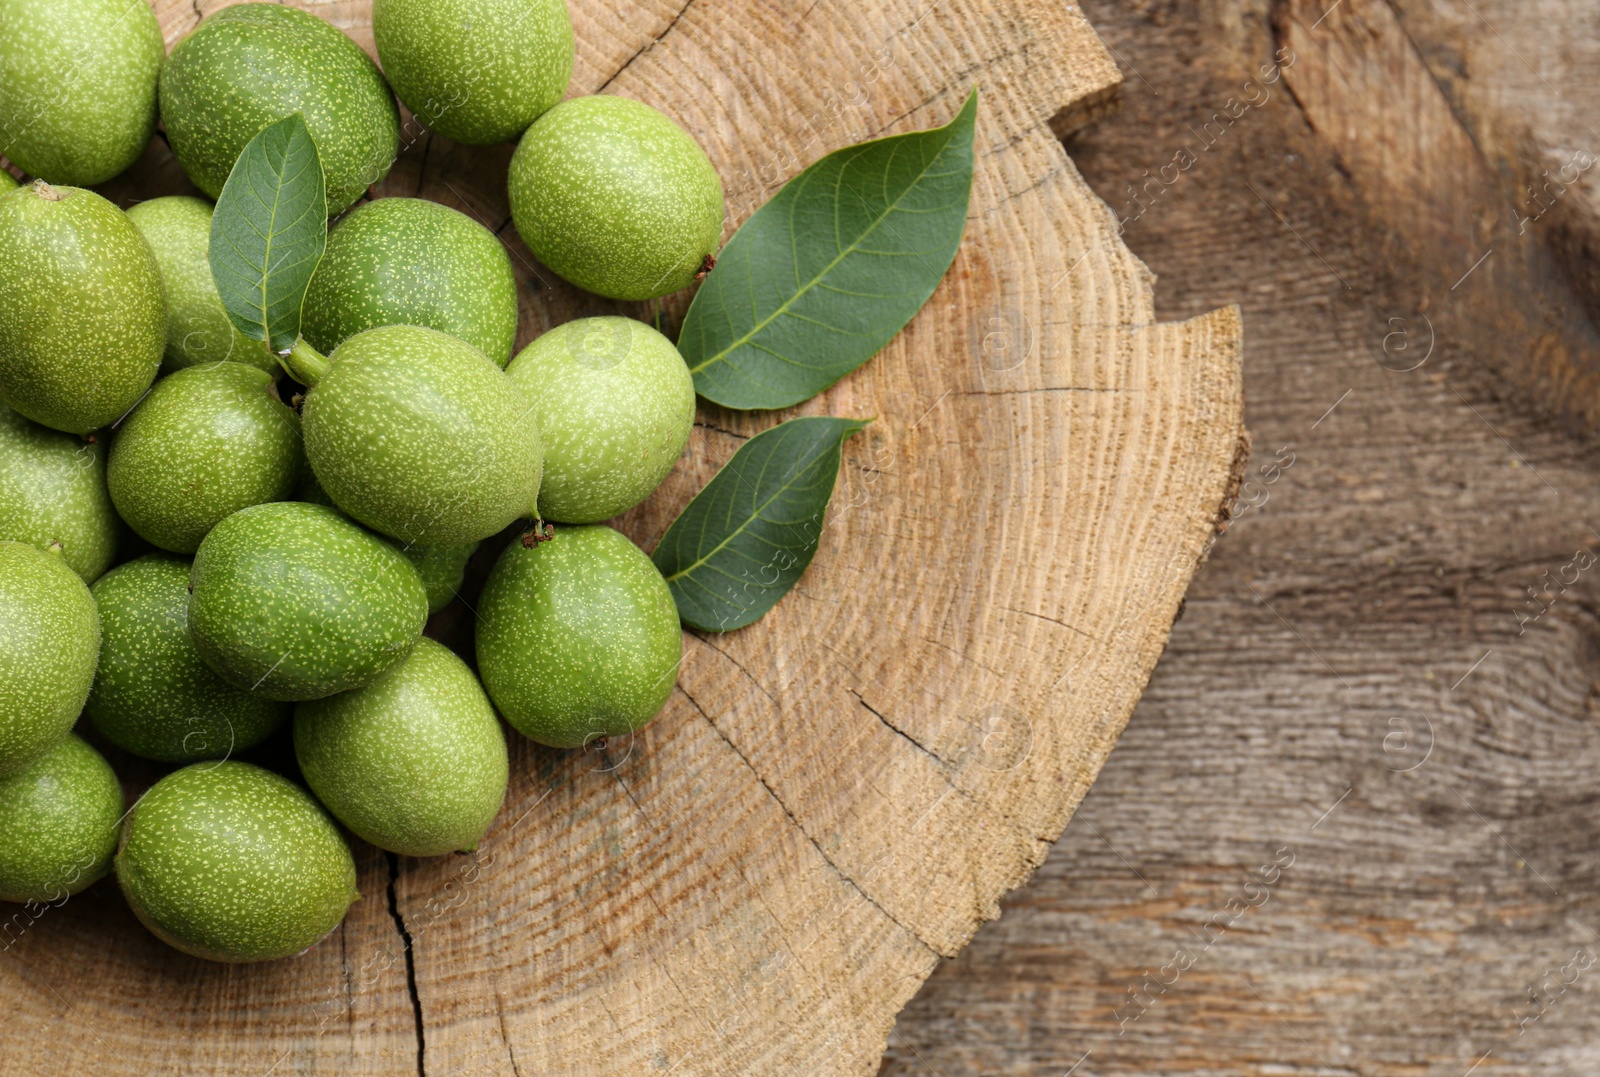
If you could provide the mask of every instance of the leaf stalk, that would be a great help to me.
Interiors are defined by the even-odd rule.
[[[279,364],[294,380],[308,387],[314,387],[326,373],[332,363],[302,337],[297,339],[292,347],[276,354]]]

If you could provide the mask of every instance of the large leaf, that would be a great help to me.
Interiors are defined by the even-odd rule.
[[[219,198],[211,227],[209,253],[214,279],[228,315],[240,332],[281,352],[291,347],[298,337],[304,296],[327,243],[325,177],[318,153],[303,118],[297,113],[265,128],[252,139],[238,159]]]
[[[667,581],[685,624],[708,631],[727,631],[743,627],[760,618],[798,581],[815,554],[838,473],[843,440],[866,425],[867,421],[807,416],[785,422],[750,439],[689,504],[669,528],[652,557]]]
[[[879,352],[925,304],[953,261],[964,230],[972,186],[974,129],[978,98],[975,90],[955,119],[945,127],[867,142],[832,153],[801,173],[739,228],[699,291],[686,316],[678,343],[702,397],[734,409],[772,409],[792,406],[823,390]]]

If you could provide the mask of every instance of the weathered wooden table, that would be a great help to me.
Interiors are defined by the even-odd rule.
[[[1600,894],[1600,463],[1593,433],[1600,242],[1600,7],[1557,0],[1299,0],[1287,3],[1090,0],[1083,6],[1126,72],[1121,110],[1068,142],[1077,168],[1126,219],[1125,241],[1158,273],[1157,313],[1176,319],[1237,300],[1245,309],[1247,414],[1256,445],[1242,511],[1197,577],[1151,685],[1102,775],[1042,869],[960,956],[942,966],[899,1019],[885,1075],[1387,1075],[1587,1077],[1600,1071]],[[1282,48],[1283,79],[1261,81]],[[1192,166],[1161,173],[1185,149]]]
[[[139,928],[108,882],[27,923],[0,959],[0,1074],[583,1074],[864,1074],[874,1072],[896,1013],[943,956],[953,955],[1039,863],[1102,765],[1156,661],[1225,498],[1242,442],[1238,312],[1223,305],[1180,323],[1156,321],[1149,274],[1119,242],[1115,220],[1072,168],[1055,135],[1102,109],[1118,80],[1113,62],[1078,12],[1052,0],[888,0],[803,6],[758,0],[572,0],[580,47],[573,91],[623,93],[660,107],[697,135],[724,177],[735,224],[812,159],[855,140],[948,122],[975,84],[983,89],[973,201],[961,256],[928,307],[886,352],[803,409],[876,420],[847,447],[843,481],[815,563],[796,591],[758,626],[724,636],[689,634],[677,692],[649,731],[588,754],[545,751],[514,737],[511,792],[503,815],[474,857],[406,861],[357,845],[363,899],[335,935],[297,960],[247,967],[210,966],[167,949]],[[653,307],[604,304],[541,272],[510,230],[504,178],[510,149],[457,147],[411,127],[379,195],[424,195],[481,218],[511,245],[522,290],[522,342],[567,317],[613,310],[650,318]],[[703,408],[688,459],[655,497],[618,523],[645,547],[739,442],[777,419]],[[184,190],[183,178],[159,140],[138,168],[106,189],[124,202]],[[157,0],[169,44],[223,1]],[[303,2],[370,46],[367,2]]]

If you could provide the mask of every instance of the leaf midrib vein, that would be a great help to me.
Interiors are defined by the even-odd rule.
[[[950,144],[948,139],[943,147],[931,156],[917,176],[873,222],[815,276],[769,315],[717,353],[691,368],[691,374],[697,373],[722,360],[784,314],[840,264],[886,220],[897,210],[900,203],[911,194],[928,174],[934,163],[940,159]],[[791,236],[794,217],[792,212],[789,217]],[[838,202],[835,198],[836,238]]]
[[[743,522],[712,549],[699,557],[696,561],[665,578],[669,583],[685,576],[704,565],[713,557],[762,518],[761,513],[775,501],[797,483],[802,475],[817,463],[820,457],[809,460],[799,468],[775,490],[773,494],[753,510]]]
[[[274,188],[272,205],[268,210],[267,233],[262,237],[264,244],[262,263],[262,274],[259,286],[261,321],[270,347],[272,332],[269,290],[269,283],[271,279],[272,252],[274,240],[278,234],[275,227],[278,209],[282,199],[283,177],[281,170],[275,170],[278,181]]]

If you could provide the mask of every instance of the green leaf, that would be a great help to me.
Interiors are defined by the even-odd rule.
[[[975,89],[955,119],[945,127],[867,142],[832,153],[799,174],[740,228],[699,290],[685,318],[678,345],[693,374],[697,392],[710,401],[736,409],[777,409],[807,400],[861,365],[883,348],[924,305],[951,265],[963,234],[972,187],[973,143],[978,97]]]
[[[668,582],[684,624],[706,631],[730,631],[755,622],[777,603],[799,579],[814,557],[838,474],[843,441],[871,421],[804,416],[785,422],[750,439],[678,516],[657,547],[652,558]]]
[[[209,256],[214,278],[226,312],[240,332],[253,339],[265,341],[279,353],[293,346],[299,334],[304,295],[326,246],[327,220],[324,173],[317,150],[300,113],[267,126],[250,141],[236,162],[219,198],[211,226]]]

